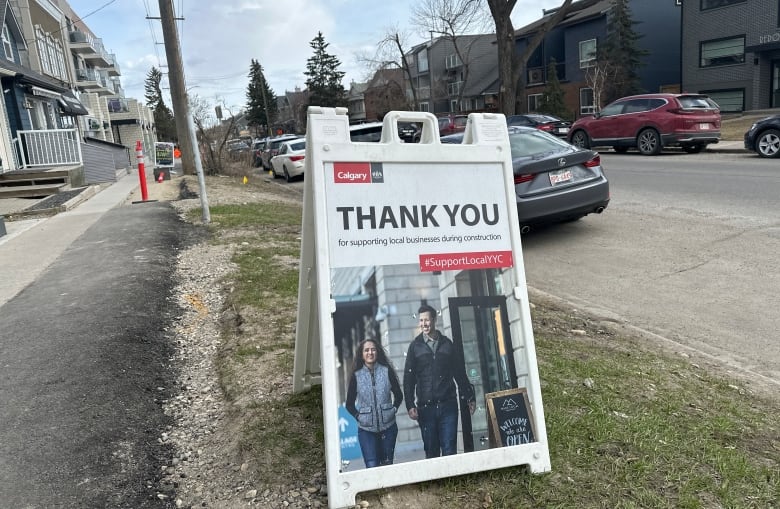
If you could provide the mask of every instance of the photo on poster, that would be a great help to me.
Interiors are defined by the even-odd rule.
[[[527,367],[515,365],[524,358],[521,329],[522,311],[511,290],[517,286],[513,270],[499,268],[441,271],[423,271],[419,264],[331,268],[331,293],[336,305],[333,318],[337,379],[339,388],[338,409],[342,467],[343,471],[423,460],[441,455],[460,454],[533,441],[533,434],[523,430],[534,426],[526,397],[504,397],[503,413],[489,412],[489,398],[518,390],[518,374],[526,373]],[[491,437],[496,428],[515,435],[497,441]],[[504,423],[493,422],[497,416],[505,417]]]

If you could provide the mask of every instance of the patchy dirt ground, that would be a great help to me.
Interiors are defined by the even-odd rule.
[[[280,329],[286,327],[285,336],[293,335],[295,309],[289,309],[276,315],[273,320],[247,310],[226,307],[226,298],[232,291],[225,278],[236,268],[230,259],[245,241],[240,233],[224,232],[218,241],[202,243],[182,252],[176,262],[177,300],[184,312],[168,332],[179,349],[173,362],[179,367],[179,394],[165,404],[165,410],[177,422],[158,440],[172,445],[175,453],[170,465],[160,465],[165,484],[157,496],[163,499],[174,493],[168,501],[172,507],[212,507],[229,509],[243,507],[288,507],[292,508],[327,507],[327,487],[321,454],[301,453],[294,457],[266,457],[241,442],[250,409],[260,406],[271,412],[286,410],[274,406],[281,398],[289,398],[292,391],[291,368],[280,349],[270,348],[264,358],[280,361],[250,363],[235,371],[219,365],[218,359],[227,349],[233,352],[246,348],[257,348],[260,339],[268,346]],[[253,185],[237,185],[244,175],[232,177],[209,177],[207,185],[208,200],[211,205],[246,203],[264,201],[299,204],[301,189],[283,184],[263,175],[249,175]],[[554,311],[545,315],[537,309],[534,319],[553,330],[596,329],[634,336],[641,333],[624,324],[589,316],[568,308],[565,303],[538,292],[531,292],[532,300]],[[371,494],[362,506],[397,508],[438,507],[444,487],[432,483],[423,490],[416,487],[402,487]],[[196,177],[187,176],[149,185],[149,198],[168,201],[183,215],[200,205],[200,199],[191,195],[199,190]],[[664,343],[662,338],[646,337],[650,341],[712,370],[724,369],[719,363],[696,352]],[[772,389],[754,381],[750,385],[759,392],[772,394]],[[273,475],[267,473],[275,465],[286,465]],[[489,501],[477,501],[476,507],[490,507]],[[302,468],[300,461],[313,463]],[[452,507],[469,507],[459,503]]]

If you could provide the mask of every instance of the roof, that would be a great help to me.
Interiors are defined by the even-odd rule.
[[[612,7],[613,0],[580,0],[572,3],[569,11],[564,17],[556,26],[564,26],[576,24],[586,20],[602,16],[605,13]],[[558,8],[543,11],[544,15],[539,19],[525,26],[515,30],[515,37],[523,37],[537,32],[558,10]]]

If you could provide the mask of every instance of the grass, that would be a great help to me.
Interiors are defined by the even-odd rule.
[[[412,500],[437,500],[431,507],[484,508],[544,507],[549,508],[779,508],[780,502],[780,403],[777,398],[750,391],[750,386],[713,368],[704,369],[687,358],[663,351],[660,346],[622,332],[609,324],[548,302],[536,302],[532,314],[552,466],[550,474],[531,475],[523,468],[511,468],[394,488],[392,494],[406,493]],[[229,283],[233,290],[228,300],[239,317],[224,332],[225,346],[220,357],[221,384],[230,398],[246,396],[240,382],[251,378],[254,366],[271,364],[288,385],[292,364],[297,284],[300,208],[275,204],[250,204],[212,208],[213,228],[221,241],[238,244],[234,260],[239,267]],[[323,428],[319,387],[305,394],[291,395],[288,387],[243,408],[240,442],[243,454],[250,458],[259,475],[268,482],[307,481],[324,471]],[[361,495],[374,507],[384,507],[388,489]]]
[[[744,116],[732,117],[726,117],[724,116],[721,122],[721,139],[725,141],[741,141],[744,139],[744,135],[755,121],[764,118],[769,115],[742,115]]]

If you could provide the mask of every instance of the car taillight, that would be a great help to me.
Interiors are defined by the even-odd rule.
[[[537,129],[545,131],[551,131],[553,128],[554,127],[550,124],[540,124],[536,126]]]
[[[600,155],[597,155],[591,159],[584,164],[585,167],[591,168],[593,167],[600,166]]]
[[[296,155],[290,157],[290,160],[294,162],[295,161],[303,160],[305,156],[303,155]]]
[[[533,174],[521,174],[517,175],[518,174],[514,175],[514,183],[517,184],[528,182],[532,180],[533,180],[534,176]]]

